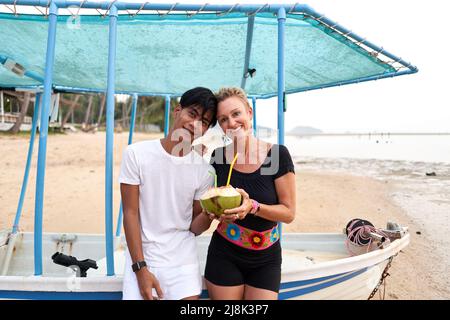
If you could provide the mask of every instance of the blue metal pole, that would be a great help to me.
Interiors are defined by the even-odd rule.
[[[260,12],[271,12],[276,13],[280,7],[287,9],[288,10],[294,9],[292,5],[264,4],[265,5],[258,4],[252,5],[246,4],[228,5],[206,4],[190,4],[156,3],[146,2],[143,7],[142,1],[133,3],[109,0],[100,2],[100,1],[66,0],[53,0],[59,8],[76,7],[81,7],[89,9],[97,9],[108,10],[113,5],[119,10],[151,10],[174,11],[193,11],[198,12],[202,11],[209,12],[241,12],[252,13],[257,11]],[[19,5],[47,7],[48,5],[48,0],[0,0],[0,4]],[[299,4],[295,6],[295,12],[300,12],[307,6]]]
[[[284,123],[285,101],[285,72],[284,59],[285,37],[285,32],[286,12],[284,8],[280,8],[278,12],[278,73],[278,145],[284,145]],[[278,222],[278,227],[280,239],[282,234],[282,223]]]
[[[334,82],[328,84],[308,87],[299,89],[291,90],[286,91],[286,94],[290,94],[314,90],[322,89],[330,87],[339,86],[363,82],[370,81],[378,80],[386,78],[391,78],[404,75],[413,74],[418,72],[417,67],[413,71],[409,69],[402,71],[383,74],[374,76],[364,77],[358,79]],[[96,89],[80,88],[61,86],[54,86],[54,89],[60,91],[64,92],[83,93],[104,93],[104,91]],[[179,97],[182,95],[179,93],[156,93],[138,92],[139,96],[155,96],[159,97],[169,95],[172,97]],[[277,92],[274,93],[259,95],[248,96],[249,98],[256,97],[259,99],[267,99],[272,98],[277,96]],[[34,90],[42,88],[41,86],[19,86],[15,88],[19,88],[25,90]],[[116,91],[117,94],[131,94],[131,91]]]
[[[252,97],[253,116],[253,133],[256,138],[257,132],[257,126],[256,109],[256,98],[254,97]]]
[[[49,21],[47,47],[44,86],[43,103],[41,111],[38,154],[37,167],[35,206],[34,239],[34,259],[35,275],[42,275],[42,239],[43,217],[44,184],[46,160],[47,142],[49,115],[49,111],[51,102],[53,69],[55,52],[57,19],[58,9],[54,2],[51,2],[48,19]]]
[[[24,76],[36,80],[41,83],[45,82],[44,81],[44,78],[40,75],[32,71],[26,70],[25,69]],[[0,64],[5,64],[8,59],[6,56],[0,55]],[[13,62],[17,63],[16,61]]]
[[[100,89],[95,89],[75,87],[71,87],[65,86],[55,85],[54,88],[56,91],[76,93],[105,93],[105,91]],[[179,97],[183,94],[171,92],[158,93],[144,92],[139,92],[135,94],[137,94],[140,96],[163,97],[162,96],[170,95],[172,97]],[[120,94],[131,95],[135,93],[134,91],[121,90],[117,90],[116,89],[115,94]],[[34,89],[37,87],[22,87],[25,89]]]
[[[284,61],[285,31],[286,13],[284,8],[280,8],[278,12],[278,143],[283,146],[284,142],[284,123],[285,101],[285,70]]]
[[[399,76],[417,73],[419,71],[412,71],[408,69],[403,71],[373,76],[360,78],[358,79],[335,82],[327,84],[292,90],[287,90],[285,94],[290,94],[303,92],[315,90],[323,89],[331,87],[341,86],[358,83],[370,81],[374,81],[387,78],[391,78]],[[275,92],[270,94],[266,94],[258,96],[258,99],[268,99],[278,96]]]
[[[105,175],[105,225],[106,247],[107,271],[107,276],[112,276],[115,274],[114,269],[113,214],[113,154],[114,132],[115,84],[115,66],[116,54],[117,32],[117,25],[118,11],[114,4],[109,11],[109,40],[108,63],[107,87],[106,126],[106,152]]]
[[[248,71],[250,60],[251,49],[253,36],[255,17],[254,15],[250,15],[248,18],[247,30],[246,47],[245,57],[244,64],[243,76],[241,84],[241,88],[245,90],[246,80],[248,76],[249,76]]]
[[[13,226],[12,233],[16,233],[17,232],[22,210],[27,187],[29,174],[34,146],[35,136],[36,135],[37,119],[39,115],[39,111],[40,103],[41,93],[36,93],[35,99],[35,103],[33,115],[32,125],[29,145],[27,159],[23,181],[22,186],[21,192],[14,222]]]
[[[170,95],[167,95],[165,99],[165,117],[164,132],[164,136],[167,137],[169,131],[170,119],[170,99],[171,99]]]
[[[135,122],[137,105],[138,95],[133,93],[132,98],[132,106],[130,123],[129,136],[128,141],[128,145],[132,144],[134,130],[135,126]],[[123,214],[123,209],[122,202],[121,200],[120,206],[118,220],[116,230],[116,237],[120,237],[122,224]]]

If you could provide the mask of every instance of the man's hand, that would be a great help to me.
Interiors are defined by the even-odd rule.
[[[199,200],[194,200],[193,205],[193,219],[190,226],[190,231],[194,233],[197,236],[209,229],[210,226],[212,221],[213,220],[211,216],[207,214],[205,210],[201,207],[200,202]]]
[[[136,272],[136,275],[141,295],[144,300],[158,300],[163,298],[163,294],[158,281],[154,275],[146,267]],[[153,297],[152,290],[154,287],[157,293],[157,297]]]

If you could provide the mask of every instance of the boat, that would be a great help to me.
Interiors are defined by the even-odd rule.
[[[29,232],[21,232],[14,234],[3,232],[0,236],[0,256],[2,276],[0,276],[0,299],[41,299],[50,300],[57,299],[81,300],[90,299],[115,300],[122,298],[122,283],[125,260],[126,243],[123,237],[117,238],[114,254],[115,268],[117,272],[115,276],[105,277],[106,269],[106,257],[102,255],[104,251],[104,235],[44,233],[43,240],[44,270],[44,276],[33,276],[33,234]],[[359,250],[359,254],[351,255],[347,247],[348,237],[343,233],[284,233],[282,239],[283,257],[281,282],[279,300],[306,300],[338,299],[351,300],[368,299],[374,293],[395,256],[409,244],[410,238],[406,228],[401,228],[396,239],[381,247],[373,245],[367,253],[367,247],[359,248],[355,245],[354,250]],[[80,271],[73,266],[66,266],[54,263],[51,258],[57,252],[81,261],[88,259],[96,262],[96,269],[92,268],[86,271],[85,277],[80,277]],[[197,236],[200,265],[203,271],[206,261],[207,249],[211,238],[210,234]],[[208,296],[205,284],[201,298],[207,300]]]

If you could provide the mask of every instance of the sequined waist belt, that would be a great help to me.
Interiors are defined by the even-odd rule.
[[[259,232],[241,226],[236,224],[232,223],[221,222],[216,229],[220,235],[229,241],[239,246],[247,249],[258,250],[263,250],[268,248],[278,241],[279,237],[278,226],[274,226],[274,227],[268,230]]]

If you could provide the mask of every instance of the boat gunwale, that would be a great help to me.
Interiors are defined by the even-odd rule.
[[[302,267],[295,271],[282,272],[282,279],[281,283],[285,283],[293,281],[301,281],[342,274],[375,266],[399,253],[405,247],[409,244],[410,236],[408,232],[403,237],[392,242],[385,248],[355,256],[322,262],[308,266]],[[76,288],[68,291],[75,292],[90,292],[102,290],[106,292],[121,290],[123,274],[111,276],[94,276],[83,278],[76,278],[72,276],[61,277],[49,276],[36,276],[32,275],[26,276],[0,276],[0,291],[5,290],[24,290],[37,291],[32,288],[38,286],[41,291],[48,291],[63,292],[68,290],[67,285],[68,281],[76,281],[80,288]],[[287,241],[295,241],[296,236],[308,237],[333,236],[343,237],[338,233],[286,233],[283,237],[292,238]],[[210,234],[199,236],[203,240],[211,236]],[[78,234],[76,235],[97,236],[93,234]],[[49,236],[62,233],[45,233]],[[28,233],[32,234],[32,232],[23,232],[23,234]],[[108,288],[98,288],[100,287],[106,286]]]

